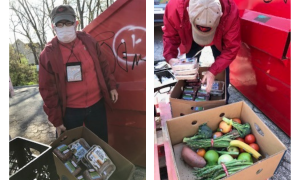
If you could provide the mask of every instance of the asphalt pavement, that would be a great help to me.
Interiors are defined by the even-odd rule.
[[[40,95],[38,85],[32,85],[34,86],[14,87],[15,95],[9,99],[9,134],[11,138],[14,138],[20,136],[31,140],[37,142],[43,143],[48,145],[55,140],[55,127],[49,122],[46,114],[43,109],[43,101]],[[143,180],[146,176],[146,169],[142,167],[136,166],[136,171],[134,172],[132,180]]]
[[[228,89],[229,91],[230,96],[228,104],[241,101],[245,101],[253,110],[257,115],[268,127],[281,142],[286,146],[287,150],[278,167],[278,168],[273,176],[268,180],[290,180],[291,178],[291,138],[288,136],[279,128],[252,103],[236,89],[232,86],[230,85]],[[163,46],[162,37],[163,33],[161,29],[161,24],[155,24],[154,31],[154,60],[160,60],[164,59],[163,54]],[[204,48],[201,55],[200,60],[200,64],[202,63],[207,65],[211,64],[213,59],[212,54],[210,48]]]

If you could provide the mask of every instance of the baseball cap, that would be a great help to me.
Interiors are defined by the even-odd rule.
[[[220,19],[222,15],[222,10],[221,5],[219,0],[190,0],[189,5],[189,7],[188,11],[190,20],[192,27],[192,33],[194,41],[200,45],[206,45],[210,44],[213,40],[217,27],[219,24]]]
[[[60,5],[54,8],[51,13],[50,15],[51,19],[51,21],[55,24],[59,21],[63,20],[67,20],[73,22],[75,21],[75,13],[74,9],[69,5],[65,4],[64,5]]]

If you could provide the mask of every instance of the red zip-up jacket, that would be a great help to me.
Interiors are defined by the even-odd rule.
[[[39,59],[39,90],[44,103],[43,107],[45,112],[48,116],[49,121],[56,127],[57,127],[63,124],[63,118],[65,114],[66,106],[66,70],[64,66],[61,53],[58,42],[57,37],[54,37],[45,47],[41,53]],[[102,95],[107,103],[111,105],[110,93],[108,92],[111,90],[116,89],[116,82],[114,76],[110,70],[108,62],[104,55],[101,51],[96,40],[89,35],[84,32],[80,32],[76,32],[77,36],[82,42],[86,47],[92,58],[95,66],[95,70],[97,75],[98,83],[101,90]]]
[[[164,25],[162,29],[164,33],[163,36],[163,40],[164,50],[163,54],[167,62],[172,58],[177,58],[178,54],[178,46],[180,50],[180,54],[188,53],[190,51],[193,39],[192,34],[192,30],[187,9],[189,4],[189,0],[171,0],[167,5],[165,10],[164,19]],[[213,42],[216,47],[222,54],[216,58],[214,62],[208,70],[215,75],[216,75],[224,70],[235,58],[239,50],[241,44],[239,12],[235,3],[233,0],[220,0],[221,5],[223,14],[221,18],[214,37]]]

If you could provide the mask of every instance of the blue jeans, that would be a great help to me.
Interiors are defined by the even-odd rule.
[[[67,130],[82,126],[83,126],[83,124],[100,138],[106,142],[108,142],[107,123],[106,112],[105,107],[104,98],[103,98],[93,105],[87,108],[66,108],[66,112],[63,121],[65,126]]]
[[[204,48],[204,47],[199,46],[194,40],[191,47],[191,49],[186,55],[187,58],[193,57],[198,51]],[[227,96],[226,100],[226,104],[228,104],[229,95],[228,91],[228,87],[230,82],[229,83],[230,79],[229,77],[230,71],[229,66],[228,66],[225,71],[226,75],[226,98]],[[215,59],[222,53],[213,45],[211,46],[209,47],[211,47],[214,58]],[[196,57],[197,57],[199,63],[199,58],[201,54],[200,52]]]

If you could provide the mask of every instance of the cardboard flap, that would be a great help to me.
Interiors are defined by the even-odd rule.
[[[250,124],[251,128],[251,132],[256,138],[256,140],[259,145],[261,149],[264,149],[264,156],[275,154],[277,152],[281,151],[285,151],[286,149],[285,145],[275,136],[274,136],[272,132],[260,119],[244,101],[243,103],[243,108],[242,108],[240,117],[243,122],[247,122]],[[249,116],[250,117],[252,118],[250,120]]]

